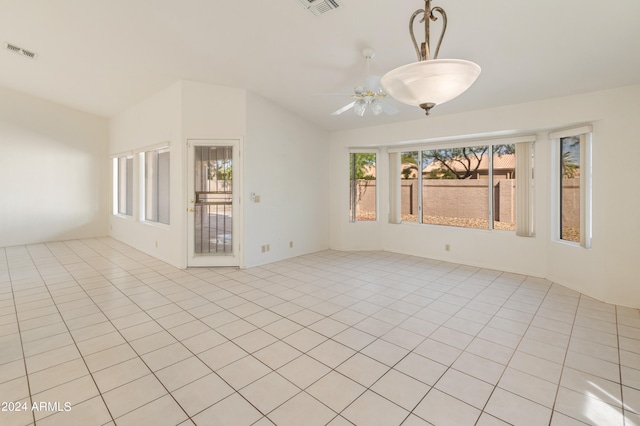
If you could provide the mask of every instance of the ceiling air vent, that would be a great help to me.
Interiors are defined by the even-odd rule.
[[[31,51],[27,50],[15,45],[10,43],[6,43],[6,49],[11,52],[24,56],[31,59],[35,59],[37,56],[37,54]]]
[[[311,11],[314,15],[318,16],[335,9],[339,8],[342,4],[336,0],[299,0],[307,10]]]

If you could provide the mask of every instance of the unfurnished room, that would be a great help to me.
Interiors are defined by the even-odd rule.
[[[634,0],[592,1],[323,0],[231,1],[206,0],[0,0],[0,425],[363,426],[640,425],[640,235],[638,178],[640,103],[640,3]]]

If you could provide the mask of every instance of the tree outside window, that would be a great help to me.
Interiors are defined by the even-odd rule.
[[[401,188],[401,211],[402,221],[483,229],[515,230],[515,144],[496,144],[488,145],[433,149],[401,153],[400,184]]]
[[[352,222],[361,221],[376,221],[376,153],[350,153],[350,219]]]

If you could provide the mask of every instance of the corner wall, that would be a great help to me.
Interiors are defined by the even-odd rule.
[[[640,307],[640,291],[634,266],[638,252],[636,246],[640,236],[640,225],[637,219],[640,203],[635,186],[640,148],[637,119],[640,115],[640,86],[631,86],[618,89],[446,116],[434,116],[410,122],[333,133],[331,141],[331,187],[336,189],[331,199],[331,248],[344,250],[380,249],[547,278],[600,300],[627,306]],[[389,191],[388,172],[388,156],[384,150],[380,151],[378,168],[379,176],[378,185],[379,221],[375,223],[349,223],[347,154],[349,147],[392,146],[405,142],[452,137],[538,133],[535,148],[535,238],[517,237],[512,233],[409,224],[387,224]],[[592,212],[593,230],[592,249],[588,250],[552,240],[551,206],[551,151],[547,131],[585,123],[593,123],[593,155]],[[450,244],[451,252],[444,252],[444,244]]]
[[[110,136],[109,155],[114,156],[137,152],[158,144],[167,143],[170,147],[170,226],[145,223],[137,219],[140,213],[139,196],[139,166],[136,155],[134,159],[134,200],[133,217],[127,217],[111,214],[113,206],[109,209],[110,225],[110,236],[139,250],[176,266],[181,266],[183,248],[182,235],[183,221],[180,201],[182,200],[182,181],[179,177],[182,170],[183,154],[181,131],[181,84],[177,83],[112,118],[110,122]],[[112,181],[111,172],[108,181]],[[112,193],[111,187],[108,194]]]
[[[141,251],[181,268],[187,267],[186,233],[187,229],[187,197],[186,193],[187,165],[187,140],[194,139],[242,138],[244,134],[245,110],[245,91],[190,81],[180,81],[113,118],[111,122],[110,156],[131,152],[138,152],[144,148],[167,142],[170,146],[170,225],[153,224],[139,220],[139,166],[134,157],[134,218],[111,215],[111,236]]]
[[[329,248],[329,196],[328,133],[260,96],[243,90],[187,81],[181,81],[111,119],[110,155],[132,152],[167,141],[171,143],[171,224],[167,226],[156,226],[135,219],[138,215],[138,205],[134,206],[134,218],[111,215],[111,236],[137,249],[179,267],[187,266],[187,152],[186,141],[196,139],[241,139],[240,160],[242,164],[241,197],[241,267],[251,267]],[[134,188],[139,188],[137,164],[134,160]],[[261,203],[251,202],[251,192],[261,196]],[[270,252],[262,253],[260,247],[269,244]],[[139,198],[134,190],[134,201]]]
[[[0,88],[0,247],[54,241],[103,236],[107,234],[108,214],[108,191],[109,173],[107,157],[108,137],[108,123],[107,119],[83,112],[9,89]]]
[[[244,244],[245,266],[251,267],[329,248],[329,219],[329,162],[328,133],[256,94],[247,93],[247,133],[245,142],[243,207],[244,211]],[[259,204],[251,200],[251,193],[261,196]],[[262,253],[261,246],[269,244],[270,252]]]

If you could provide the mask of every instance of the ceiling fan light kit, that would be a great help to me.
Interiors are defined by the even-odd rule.
[[[369,108],[371,113],[376,116],[384,112],[389,115],[393,115],[398,113],[398,109],[394,106],[388,104],[384,101],[389,97],[383,90],[380,84],[380,77],[378,76],[369,74],[369,60],[373,58],[377,52],[371,48],[367,48],[362,51],[362,55],[366,60],[367,74],[365,78],[365,84],[355,88],[355,93],[349,96],[355,100],[330,114],[333,116],[339,115],[352,108],[355,114],[360,117],[363,117]]]
[[[383,101],[382,100],[378,98],[373,100],[370,105],[371,112],[375,115],[379,115],[383,111],[384,107]]]
[[[366,112],[367,103],[364,99],[360,99],[355,102],[353,109],[354,109],[354,113],[359,116],[364,116],[365,110]]]
[[[428,116],[433,107],[455,98],[468,89],[479,76],[481,69],[477,64],[469,61],[457,59],[437,59],[439,51],[447,26],[447,17],[445,11],[440,7],[431,8],[431,0],[425,0],[425,8],[415,11],[410,19],[409,25],[410,35],[416,51],[418,62],[402,66],[387,73],[382,77],[381,84],[388,95],[405,104],[422,107]],[[435,21],[439,18],[434,13],[439,13],[443,20],[442,32],[432,59],[431,57],[430,46],[430,21]],[[425,29],[425,41],[418,47],[414,32],[414,21],[421,14]]]

